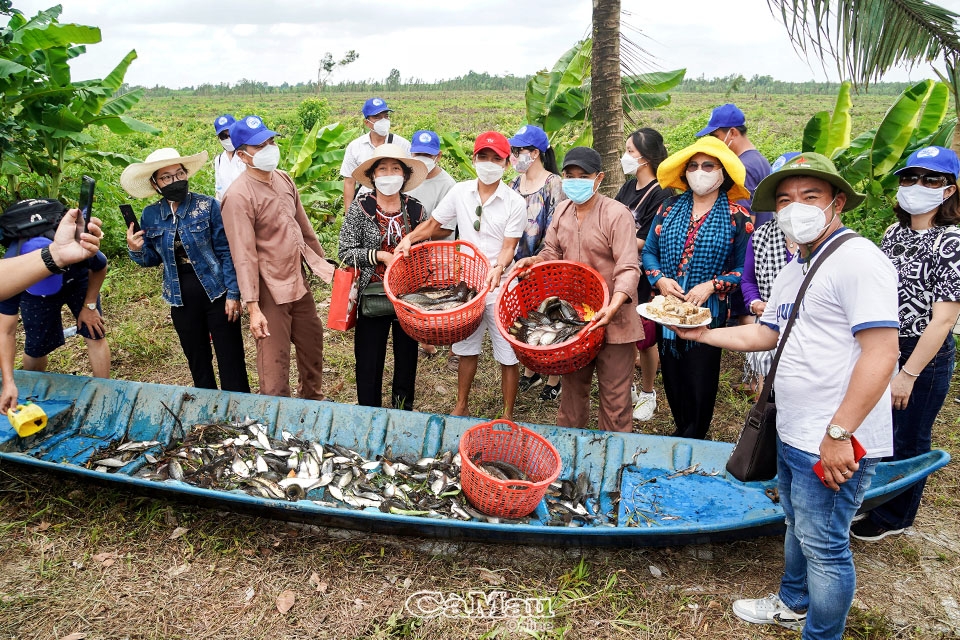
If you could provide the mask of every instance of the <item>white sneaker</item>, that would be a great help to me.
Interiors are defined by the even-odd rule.
[[[656,391],[654,390],[648,393],[642,391],[638,393],[634,403],[633,418],[640,421],[645,421],[652,418],[656,408]]]
[[[776,594],[770,594],[766,598],[758,599],[741,599],[734,602],[732,608],[735,615],[745,621],[756,624],[775,624],[789,629],[798,630],[802,629],[807,615],[806,612],[802,613],[795,612],[785,605]]]
[[[636,405],[640,398],[636,384],[633,384],[631,388],[631,403]]]

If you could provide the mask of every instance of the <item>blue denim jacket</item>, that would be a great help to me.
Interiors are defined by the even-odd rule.
[[[190,192],[174,213],[165,198],[144,208],[140,223],[144,233],[144,245],[140,251],[129,251],[129,255],[134,262],[143,267],[163,266],[162,298],[173,306],[183,306],[174,250],[174,240],[178,230],[181,242],[208,297],[212,301],[226,293],[229,300],[240,300],[240,295],[238,282],[222,221],[219,203],[212,197]]]

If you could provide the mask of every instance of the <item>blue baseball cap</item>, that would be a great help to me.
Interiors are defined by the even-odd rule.
[[[392,111],[387,105],[387,103],[382,98],[374,97],[367,100],[362,107],[362,113],[365,118],[387,111]]]
[[[409,151],[411,154],[418,153],[428,154],[432,156],[437,156],[440,152],[440,139],[436,132],[429,130],[418,130],[413,135]]]
[[[800,155],[800,152],[794,152],[790,151],[792,152],[787,152],[778,157],[771,166],[771,172],[775,172],[785,165],[790,160]]]
[[[721,128],[728,128],[742,126],[745,124],[745,114],[735,105],[731,103],[727,103],[713,109],[710,119],[706,127],[699,131],[695,137],[701,137],[709,134]]]
[[[44,279],[27,288],[26,291],[31,294],[37,296],[47,296],[55,294],[61,290],[63,282],[63,274],[53,274]],[[23,243],[19,254],[22,255],[39,250],[53,243],[50,239],[42,236],[38,236],[27,240]]]
[[[255,115],[251,115],[236,121],[230,129],[230,133],[231,141],[237,149],[244,145],[258,145],[277,135],[277,133],[267,128],[260,117]]]
[[[894,173],[900,175],[910,169],[919,168],[944,174],[952,175],[955,182],[960,174],[960,162],[957,155],[953,150],[937,146],[928,146],[920,149],[912,153],[908,158],[905,166]]]
[[[224,114],[214,119],[214,126],[216,134],[219,136],[221,132],[230,127],[236,120],[232,114]]]
[[[548,136],[540,127],[528,124],[521,127],[514,136],[509,139],[509,142],[512,147],[534,147],[543,152],[547,151],[549,144]]]

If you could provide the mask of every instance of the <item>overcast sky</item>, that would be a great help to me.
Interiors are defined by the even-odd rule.
[[[562,53],[590,31],[591,4],[590,0],[437,0],[370,1],[366,0],[164,0],[156,3],[137,0],[59,0],[64,8],[61,21],[101,27],[102,42],[71,62],[76,80],[105,76],[131,48],[139,54],[125,77],[133,85],[178,87],[252,79],[276,85],[316,80],[318,62],[328,50],[338,59],[351,48],[359,52],[359,59],[331,79],[383,79],[396,67],[403,79],[444,80],[474,71],[498,74],[526,75],[551,66]],[[815,60],[808,64],[789,46],[783,26],[770,14],[766,0],[621,0],[627,21],[644,32],[634,38],[652,54],[651,69],[687,68],[687,77],[759,74],[792,81],[837,79]],[[909,72],[901,69],[885,76],[890,82],[932,77],[930,66],[922,65]],[[14,0],[14,7],[30,16],[54,4],[56,0]],[[960,12],[960,0],[943,0],[940,5]]]

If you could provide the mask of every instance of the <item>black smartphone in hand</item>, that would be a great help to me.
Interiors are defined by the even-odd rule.
[[[92,214],[94,195],[96,180],[88,176],[84,175],[81,183],[79,199],[79,207],[81,214],[77,222],[77,239],[79,240],[80,234],[87,231],[87,225]]]
[[[126,227],[129,229],[130,225],[133,224],[133,234],[142,230],[135,215],[132,206],[128,204],[120,204],[119,208],[125,222]]]

